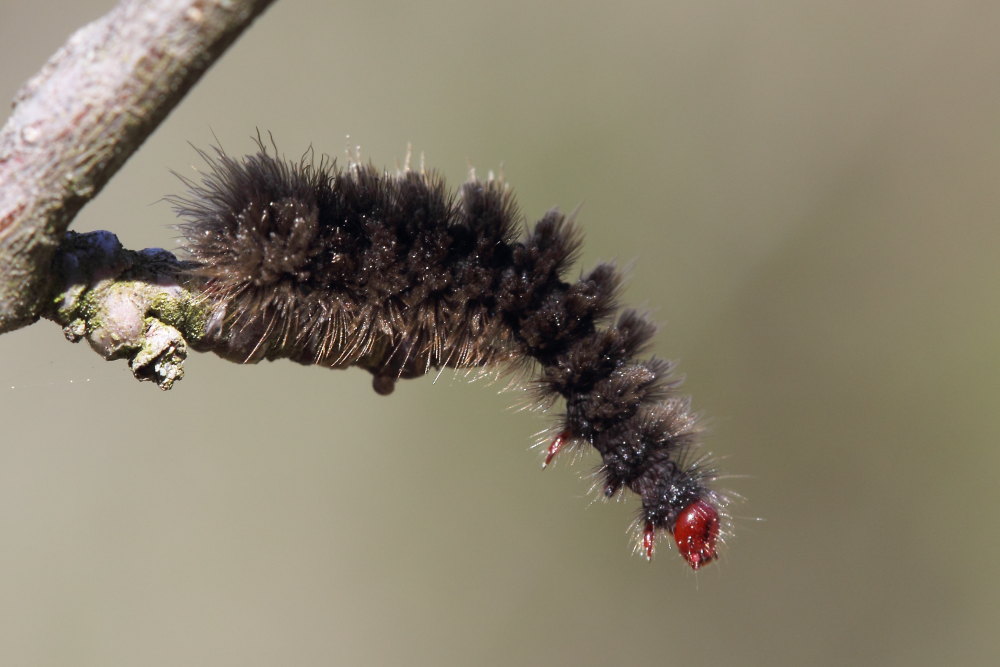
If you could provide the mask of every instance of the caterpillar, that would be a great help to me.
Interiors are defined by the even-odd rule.
[[[655,357],[638,359],[654,336],[655,326],[639,312],[617,308],[622,275],[612,264],[601,264],[572,283],[563,278],[578,253],[582,238],[573,219],[551,209],[519,239],[522,220],[511,191],[500,178],[470,179],[453,193],[436,173],[407,167],[392,173],[351,159],[345,169],[326,156],[317,160],[310,151],[297,162],[282,158],[273,144],[270,149],[257,137],[257,153],[236,159],[220,149],[200,153],[209,167],[197,181],[182,177],[188,193],[168,198],[181,219],[182,247],[189,257],[187,276],[199,284],[211,312],[204,342],[223,357],[246,364],[281,358],[333,368],[361,367],[371,372],[377,393],[390,394],[397,381],[446,368],[534,368],[537,372],[529,387],[532,398],[545,408],[562,398],[566,408],[547,443],[544,467],[563,449],[591,445],[601,456],[597,485],[606,498],[632,491],[642,502],[636,523],[636,549],[650,560],[659,532],[672,534],[681,556],[695,570],[716,559],[718,542],[728,526],[727,494],[710,488],[718,473],[707,458],[695,456],[700,430],[688,398],[676,396],[671,364]]]

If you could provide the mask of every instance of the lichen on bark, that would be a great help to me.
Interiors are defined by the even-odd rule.
[[[53,260],[50,306],[42,315],[60,324],[68,340],[75,342],[86,339],[94,350],[107,360],[126,358],[136,379],[154,381],[161,389],[168,389],[183,376],[189,342],[197,343],[203,337],[207,315],[203,299],[183,283],[182,263],[170,253],[158,248],[135,251],[124,249],[114,234],[104,231],[81,234],[70,231]]]

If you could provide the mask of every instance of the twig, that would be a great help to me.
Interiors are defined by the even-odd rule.
[[[106,359],[126,359],[136,379],[154,381],[161,389],[170,389],[175,381],[181,379],[188,346],[197,347],[206,329],[206,312],[198,291],[189,291],[184,284],[182,265],[171,253],[158,248],[133,251],[124,249],[115,235],[106,231],[79,234],[70,231],[56,253],[49,282],[52,292],[44,299],[45,305],[40,315],[61,324],[68,341],[77,342],[86,339],[94,350]]]
[[[209,67],[272,0],[124,0],[108,14],[78,31],[15,96],[13,113],[0,132],[0,334],[35,322],[43,310],[52,257],[79,209],[99,191]]]

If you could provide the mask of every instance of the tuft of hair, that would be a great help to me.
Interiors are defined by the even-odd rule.
[[[518,240],[523,224],[511,192],[502,179],[477,180],[474,174],[453,194],[436,173],[406,168],[389,173],[358,161],[341,170],[333,160],[306,155],[297,162],[283,159],[259,140],[256,154],[234,159],[218,148],[201,154],[209,168],[198,181],[183,178],[188,193],[168,198],[182,219],[183,247],[190,257],[189,280],[199,284],[213,314],[202,347],[244,364],[281,358],[333,368],[361,367],[371,371],[376,392],[390,394],[398,380],[445,368],[536,368],[530,394],[537,405],[548,407],[562,397],[566,408],[551,431],[546,464],[563,448],[591,444],[603,459],[598,474],[605,497],[627,489],[640,497],[641,549],[651,557],[656,532],[674,533],[680,517],[687,545],[680,552],[695,569],[713,559],[726,497],[708,486],[716,474],[707,462],[693,457],[700,433],[688,399],[674,395],[678,382],[670,377],[671,364],[658,358],[638,359],[655,334],[655,326],[642,314],[628,309],[615,317],[622,278],[613,264],[601,264],[572,283],[564,279],[581,246],[581,236],[572,219],[552,209]]]

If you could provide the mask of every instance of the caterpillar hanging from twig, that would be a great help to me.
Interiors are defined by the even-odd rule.
[[[191,276],[201,282],[213,314],[207,332],[217,353],[242,363],[281,358],[333,368],[359,366],[372,372],[375,392],[389,394],[398,379],[420,376],[434,369],[532,365],[539,371],[531,386],[537,400],[547,405],[562,396],[566,410],[548,445],[545,465],[565,446],[591,444],[604,461],[598,472],[605,497],[628,489],[640,497],[637,548],[650,559],[657,531],[671,532],[683,558],[695,570],[717,558],[717,543],[726,520],[726,495],[709,488],[717,473],[706,459],[693,456],[699,431],[688,399],[675,396],[668,361],[637,358],[654,335],[655,325],[631,309],[615,316],[621,276],[614,266],[603,263],[573,283],[563,279],[582,241],[571,219],[550,210],[518,241],[521,220],[509,188],[500,180],[470,178],[454,195],[437,175],[407,168],[393,174],[353,161],[344,170],[327,158],[287,161],[258,141],[259,152],[236,160],[217,148],[214,155],[202,153],[210,168],[199,183],[183,178],[190,192],[170,198],[183,222],[183,245],[192,260]]]

